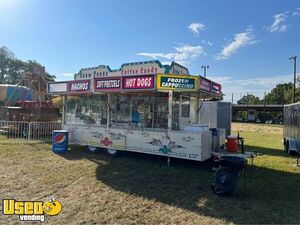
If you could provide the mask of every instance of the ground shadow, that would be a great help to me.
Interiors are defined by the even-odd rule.
[[[286,153],[282,148],[282,150],[280,149],[266,148],[258,146],[249,145],[245,145],[245,151],[247,151],[261,154],[262,155],[276,156],[288,158],[296,158],[297,156],[297,154],[292,154],[290,155]]]
[[[243,188],[243,182],[240,181],[239,186],[235,193],[231,196],[225,197],[216,196],[211,190],[212,171],[211,170],[211,160],[203,163],[175,159],[171,161],[171,167],[166,167],[166,158],[150,155],[126,152],[121,157],[111,158],[103,153],[93,154],[88,154],[81,148],[76,147],[62,156],[68,159],[73,160],[85,158],[90,160],[96,163],[100,160],[106,160],[105,164],[99,163],[96,169],[96,179],[118,191],[157,201],[202,215],[227,220],[225,221],[236,223],[260,224],[265,223],[273,224],[300,223],[300,216],[298,211],[300,207],[300,197],[299,193],[300,183],[300,175],[296,173],[291,173],[254,166],[248,168],[247,177],[247,191],[245,192]]]

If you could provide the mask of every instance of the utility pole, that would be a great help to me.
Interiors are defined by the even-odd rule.
[[[264,121],[263,122],[267,121],[266,120],[266,92],[264,92]]]
[[[206,69],[209,69],[209,65],[202,65],[201,67],[203,70],[204,74],[204,78],[206,78]]]
[[[289,60],[293,60],[294,62],[294,82],[293,97],[293,103],[295,103],[296,99],[295,100],[296,96],[296,67],[297,61],[297,57],[296,55],[294,56],[289,58]]]

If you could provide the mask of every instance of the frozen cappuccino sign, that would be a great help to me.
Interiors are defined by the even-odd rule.
[[[90,82],[92,81],[88,80],[80,80],[76,81],[69,81],[68,84],[68,92],[71,93],[87,93],[91,91]]]
[[[157,77],[157,89],[162,90],[180,90],[197,91],[198,87],[198,77],[191,76],[171,75],[162,74],[158,74]]]

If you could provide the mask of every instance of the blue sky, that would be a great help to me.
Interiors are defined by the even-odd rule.
[[[259,92],[268,91],[278,83],[292,81],[292,62],[287,59],[291,56],[296,55],[300,56],[300,1],[296,0],[278,1],[280,0],[250,1],[216,1],[212,0],[202,1],[130,0],[126,1],[58,0],[0,0],[0,46],[4,45],[11,49],[17,57],[24,60],[35,59],[44,65],[49,72],[56,75],[59,80],[67,80],[73,77],[69,75],[78,72],[80,68],[105,64],[117,69],[123,63],[128,62],[158,59],[162,62],[169,62],[174,60],[187,66],[192,74],[202,74],[201,65],[209,65],[207,72],[208,77],[219,81],[223,86],[225,92],[228,97],[230,92]]]

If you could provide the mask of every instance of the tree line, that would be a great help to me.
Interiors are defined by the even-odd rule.
[[[38,61],[32,60],[23,61],[15,57],[14,53],[11,50],[4,46],[0,47],[0,84],[18,84],[26,86],[26,82],[22,83],[22,73],[27,71],[31,71],[35,67],[40,67],[42,66]],[[245,95],[237,101],[237,104],[287,104],[292,103],[293,95],[293,83],[285,83],[279,84],[275,87],[264,97],[260,98],[252,94]],[[47,81],[55,81],[56,76],[46,72],[45,77]],[[297,84],[296,93],[296,101],[299,102],[300,100],[300,88]],[[297,78],[297,83],[300,84],[300,77]]]
[[[288,104],[293,103],[293,92],[294,86],[292,82],[288,82],[290,83],[285,83],[279,84],[275,87],[267,94],[264,97],[260,98],[252,94],[250,94],[242,96],[242,98],[237,101],[237,104],[247,104],[251,105],[264,104]],[[296,102],[300,102],[300,91],[299,82],[300,78],[298,77],[297,81],[295,98]]]
[[[15,57],[14,53],[11,50],[4,46],[0,47],[0,84],[17,84],[27,86],[26,82],[23,82],[22,77],[23,72],[31,71],[33,68],[42,66],[38,61],[32,60],[23,61]],[[45,75],[45,79],[48,81],[54,81],[56,77],[56,76],[46,72]]]

